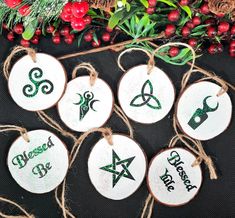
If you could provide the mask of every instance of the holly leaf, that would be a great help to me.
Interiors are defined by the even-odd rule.
[[[162,2],[166,4],[175,8],[177,8],[177,4],[176,6],[171,0],[158,0],[158,2]]]
[[[185,5],[186,6],[181,6],[182,9],[187,13],[189,18],[192,18],[192,12],[189,6]]]
[[[149,5],[147,0],[140,0],[140,1],[145,8],[148,8]]]
[[[25,40],[29,40],[33,37],[37,27],[38,23],[37,19],[34,20],[28,24],[25,28],[24,32],[23,32],[22,36]]]

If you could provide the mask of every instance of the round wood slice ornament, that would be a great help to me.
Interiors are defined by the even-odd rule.
[[[196,158],[192,153],[185,149],[181,148],[172,148],[161,151],[151,160],[147,177],[147,182],[149,190],[155,199],[157,201],[168,206],[179,206],[183,205],[187,203],[195,197],[199,190],[202,182],[202,173],[200,165],[192,166]]]
[[[123,110],[129,118],[137,122],[142,123],[149,124],[154,123],[164,118],[168,114],[172,107],[174,102],[175,96],[175,90],[173,85],[171,81],[167,75],[160,69],[158,67],[154,66],[150,73],[148,74],[148,65],[139,65],[128,70],[121,79],[119,84],[118,95],[119,102]]]
[[[113,145],[110,145],[104,137],[96,143],[91,152],[88,161],[88,170],[90,179],[96,190],[102,195],[107,198],[114,200],[119,200],[124,199],[128,197],[134,193],[140,186],[145,176],[146,172],[147,163],[145,154],[141,147],[132,139],[126,136],[117,134],[113,134]]]
[[[47,54],[43,53],[36,53],[36,59],[35,63],[29,55],[25,55],[15,63],[11,70],[8,83],[9,90],[10,94],[17,105],[28,111],[38,111],[47,109],[55,105],[60,99],[64,92],[67,81],[67,77],[64,68],[60,62],[55,58]]]
[[[179,98],[176,108],[176,114],[177,120],[181,128],[186,134],[195,139],[202,140],[208,140],[213,138],[220,134],[227,129],[231,120],[232,114],[232,105],[230,97],[227,93],[218,96],[219,91],[222,90],[220,86],[212,82],[206,81],[200,81],[202,82],[197,82],[189,86],[184,91]]]
[[[21,136],[15,140],[10,148],[8,155],[7,161],[8,167],[12,176],[19,185],[26,190],[33,193],[40,194],[46,193],[51,191],[57,187],[64,179],[67,173],[69,163],[68,152],[66,148],[64,143],[54,134],[48,131],[39,129],[27,133],[30,141],[26,143],[25,139]]]
[[[92,128],[99,127],[104,125],[111,115],[113,108],[113,104],[114,100],[112,90],[106,82],[99,78],[96,79],[93,85],[90,84],[90,76],[80,76],[70,81],[67,85],[67,87],[64,95],[58,103],[58,111],[61,119],[67,126],[73,130],[80,132],[84,132]]]

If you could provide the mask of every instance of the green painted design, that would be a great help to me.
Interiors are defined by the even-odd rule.
[[[122,160],[119,157],[115,152],[116,151],[112,150],[112,164],[110,164],[100,168],[101,169],[105,171],[109,172],[113,174],[113,187],[117,184],[119,180],[123,177],[133,180],[135,180],[134,178],[129,171],[128,168],[134,159],[135,157],[136,156]],[[116,167],[120,165],[122,168],[122,170],[121,171],[117,171]]]
[[[27,97],[32,97],[36,96],[41,86],[41,90],[43,94],[50,94],[54,89],[54,87],[51,81],[49,80],[38,80],[43,77],[43,72],[40,68],[36,67],[32,69],[31,69],[29,73],[29,79],[33,84],[34,85],[28,84],[23,87],[23,94]]]
[[[79,95],[80,99],[78,103],[73,103],[76,105],[80,105],[80,118],[79,116],[80,121],[83,119],[90,109],[90,107],[93,111],[97,111],[93,108],[95,102],[100,101],[98,100],[94,100],[94,94],[91,92],[87,91],[82,95],[78,93],[77,94]]]
[[[136,107],[141,107],[145,105],[147,105],[149,108],[157,110],[162,108],[161,105],[160,101],[153,95],[153,86],[149,79],[143,85],[141,90],[141,94],[138,95],[134,97],[130,103],[131,106]],[[152,100],[154,101],[154,104],[149,102]],[[149,90],[146,89],[150,88],[149,89]]]
[[[201,108],[196,109],[196,110],[190,119],[188,123],[188,124],[191,128],[195,130],[196,129],[203,123],[208,119],[208,117],[207,113],[209,112],[213,112],[217,110],[219,106],[219,104],[218,102],[215,108],[213,108],[209,107],[207,103],[207,99],[213,96],[208,96],[204,98],[203,102],[203,106],[202,110]]]

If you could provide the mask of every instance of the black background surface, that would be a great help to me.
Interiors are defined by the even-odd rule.
[[[234,161],[235,131],[235,116],[233,115],[232,122],[226,132],[211,140],[203,143],[205,149],[208,155],[212,157],[217,169],[219,179],[213,181],[209,179],[208,171],[203,163],[202,167],[204,180],[200,191],[193,201],[184,206],[173,208],[164,206],[155,202],[153,214],[153,218],[230,218],[235,217],[233,204],[234,200],[234,169],[235,165]],[[112,201],[101,196],[94,188],[89,179],[87,171],[87,161],[91,148],[94,144],[100,138],[100,134],[93,134],[87,138],[83,144],[73,170],[69,173],[67,195],[69,205],[76,217],[85,218],[139,218],[142,210],[145,199],[148,194],[145,180],[139,190],[127,199],[119,201]],[[16,201],[37,217],[42,218],[58,218],[62,217],[60,210],[57,205],[54,198],[54,192],[40,195],[32,194],[19,187],[10,175],[6,162],[7,153],[12,142],[18,137],[18,133],[14,132],[0,134],[0,195]],[[72,144],[71,141],[63,137],[47,126],[39,119],[35,113],[25,111],[17,106],[11,98],[8,92],[6,79],[0,74],[0,123],[20,125],[30,130],[41,128],[46,128],[56,133],[62,139],[66,142],[68,149],[71,149]],[[169,115],[159,122],[152,125],[144,125],[131,122],[135,131],[135,139],[141,144],[145,151],[149,160],[158,152],[167,145],[170,139],[174,134],[172,126],[172,120],[173,108]],[[104,79],[111,86],[116,98],[117,90],[117,85],[122,73],[118,68],[116,62],[118,54],[111,51],[110,51],[73,58],[62,61],[67,71],[69,80],[71,79],[71,71],[77,64],[85,61],[92,63],[99,73],[100,77]],[[225,52],[221,55],[210,56],[206,54],[197,60],[197,64],[208,70],[214,71],[218,75],[235,85],[235,59],[230,58]],[[52,44],[50,40],[43,39],[38,47],[38,51],[46,52],[56,57],[81,50],[85,50],[90,47],[86,44],[81,48],[77,48],[76,44],[69,46],[64,44],[57,46]],[[180,81],[187,67],[180,67],[172,66],[157,59],[156,64],[167,73],[172,80],[178,93],[180,86]],[[134,54],[125,56],[123,63],[126,68],[146,63],[147,59],[144,55],[137,53],[132,53]],[[127,133],[127,128],[114,113],[106,125],[112,128],[114,132]],[[0,60],[1,64],[10,53],[10,49],[16,44],[9,42],[0,36]],[[1,203],[0,207],[4,212],[13,214],[18,211]],[[54,108],[46,111],[60,122],[56,109]],[[230,91],[229,93],[235,105],[235,94]],[[78,137],[80,133],[76,133]]]

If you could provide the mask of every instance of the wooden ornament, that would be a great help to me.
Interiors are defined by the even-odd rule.
[[[50,132],[45,130],[39,129],[27,133],[30,141],[26,142],[24,138],[21,136],[15,140],[10,148],[8,155],[7,161],[9,170],[12,176],[19,185],[26,190],[33,193],[40,194],[49,192],[56,188],[64,179],[67,173],[69,161],[68,156],[68,152],[66,148],[64,143],[54,134]]]
[[[38,111],[47,109],[55,105],[59,100],[64,93],[65,85],[67,81],[67,77],[64,69],[62,65],[58,60],[51,56],[47,54],[43,53],[36,53],[36,62],[34,62],[30,56],[26,55],[17,61],[12,68],[10,73],[8,85],[10,94],[17,105],[28,111]]]
[[[201,81],[193,84],[186,88],[179,98],[176,108],[176,114],[177,120],[183,132],[191,137],[195,139],[202,140],[208,140],[213,138],[225,131],[229,125],[231,120],[232,114],[232,103],[230,98],[228,94],[226,93],[218,96],[219,91],[222,90],[220,86],[212,82],[205,81]]]
[[[192,153],[185,149],[181,148],[171,148],[162,151],[159,153],[151,160],[147,177],[147,182],[149,190],[155,199],[157,201],[168,206],[179,206],[183,205],[187,203],[195,197],[199,190],[202,182],[202,173],[200,165],[192,166],[196,159],[196,158]]]
[[[84,132],[92,128],[103,126],[108,119],[111,115],[113,108],[113,104],[114,100],[112,90],[106,82],[99,78],[97,78],[93,86],[90,83],[90,76],[80,76],[70,81],[67,85],[67,87],[64,95],[61,99],[58,104],[58,111],[61,119],[67,126],[73,130],[80,132]]]
[[[175,96],[175,90],[173,85],[171,81],[167,75],[160,69],[155,66],[152,70],[150,74],[148,74],[148,65],[141,65],[132,68],[126,72],[120,81],[119,86],[118,92],[118,96],[119,102],[123,110],[129,118],[137,122],[142,123],[149,124],[154,123],[164,118],[168,114],[172,107],[174,102]]]
[[[147,160],[143,150],[134,140],[124,135],[115,134],[111,136],[113,140],[113,145],[110,145],[104,137],[96,143],[91,152],[89,156],[88,163],[88,170],[90,179],[96,190],[102,195],[107,198],[114,200],[119,200],[124,199],[128,197],[134,193],[139,187],[143,181],[146,173]]]

